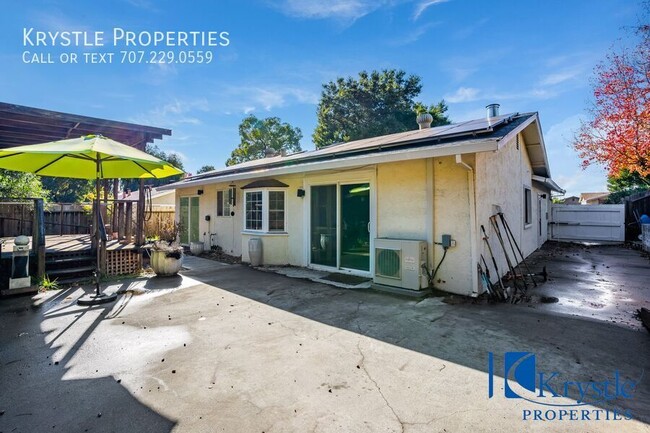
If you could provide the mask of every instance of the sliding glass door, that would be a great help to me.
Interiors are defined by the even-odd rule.
[[[340,185],[340,205],[341,223],[340,246],[341,250],[340,255],[340,267],[365,271],[369,271],[370,241],[369,229],[370,221],[369,191],[370,187],[368,183],[362,184]]]
[[[369,183],[358,183],[354,184],[311,186],[310,197],[311,222],[310,233],[310,260],[312,264],[363,271],[369,271],[370,267],[370,187]]]
[[[324,186],[312,186],[311,192],[311,263],[321,265],[335,267],[337,266],[337,185],[326,185]]]

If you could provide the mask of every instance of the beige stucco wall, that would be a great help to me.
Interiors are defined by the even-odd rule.
[[[297,188],[302,188],[303,182],[301,176],[281,176],[273,178],[289,186],[281,189],[285,191],[286,232],[281,234],[273,233],[261,233],[241,231],[241,241],[239,245],[243,262],[250,262],[248,251],[248,241],[252,238],[257,238],[262,240],[263,265],[288,265],[305,266],[302,257],[304,198],[297,197]],[[240,190],[241,204],[238,220],[241,228],[243,226],[243,201],[244,197],[243,190]],[[243,181],[242,186],[248,183]]]
[[[174,205],[175,203],[175,196],[173,191],[169,191],[165,194],[161,194],[152,198],[152,204],[157,205]]]
[[[250,233],[243,231],[243,192],[240,188],[250,181],[237,181],[237,203],[234,217],[216,217],[216,198],[218,190],[228,190],[227,182],[203,186],[204,194],[200,196],[200,234],[206,233],[208,243],[212,232],[217,234],[215,242],[229,254],[241,255],[244,262],[248,262],[248,240],[254,237],[262,239],[264,264],[309,266],[310,186],[315,185],[369,182],[371,186],[370,222],[371,256],[374,256],[374,239],[378,237],[401,239],[426,240],[429,244],[429,267],[432,272],[442,258],[443,250],[439,244],[443,234],[450,234],[457,244],[448,250],[447,255],[435,279],[436,288],[450,292],[466,295],[477,294],[476,262],[472,260],[472,251],[476,260],[481,252],[489,262],[489,255],[482,240],[480,225],[484,225],[491,239],[491,244],[499,259],[499,269],[503,274],[507,269],[503,255],[489,222],[489,217],[494,212],[493,205],[499,205],[504,212],[518,241],[527,255],[540,245],[537,220],[538,194],[548,193],[544,188],[531,182],[531,169],[521,136],[518,150],[514,139],[498,151],[473,155],[463,155],[462,161],[474,170],[469,170],[452,157],[395,162],[338,171],[333,170],[295,175],[273,177],[287,185],[286,194],[287,229],[285,234]],[[523,185],[532,187],[533,223],[530,227],[523,227]],[[195,195],[197,187],[177,190],[177,207],[179,197]],[[299,187],[307,191],[304,197],[297,197]],[[211,222],[204,221],[205,215],[211,215]],[[375,266],[371,262],[371,273]]]
[[[539,208],[538,197],[542,194],[547,194],[546,201],[550,204],[550,191],[533,182],[531,165],[526,150],[523,136],[519,134],[518,145],[516,137],[504,144],[502,148],[495,152],[481,153],[476,155],[476,180],[477,224],[479,226],[478,247],[488,263],[491,270],[492,279],[496,281],[490,258],[489,252],[483,240],[480,225],[485,227],[501,274],[506,274],[508,268],[504,253],[489,219],[496,211],[496,206],[500,207],[523,254],[527,256],[541,246],[545,240],[539,237]],[[532,210],[532,222],[529,226],[524,224],[524,187],[531,188]],[[507,239],[503,237],[508,248]],[[508,250],[511,258],[513,254]],[[503,227],[499,225],[502,231]]]
[[[211,239],[213,244],[220,246],[226,253],[237,256],[241,255],[241,235],[242,219],[241,215],[242,203],[241,204],[242,196],[241,190],[237,189],[237,197],[234,217],[216,217],[217,205],[217,191],[222,190],[227,191],[228,187],[228,183],[218,183],[199,187],[195,187],[182,189],[178,189],[176,195],[176,218],[179,219],[180,203],[180,197],[191,196],[196,196],[198,189],[203,189],[203,194],[199,196],[199,228],[200,238],[206,242],[205,248],[211,247]],[[210,221],[205,221],[205,215],[210,215]],[[216,233],[216,237],[211,235]]]
[[[427,206],[430,201],[427,196],[427,166],[428,160],[415,160],[377,165],[377,238],[388,238],[418,240],[426,240],[426,214]]]
[[[456,246],[449,249],[435,279],[435,287],[441,290],[464,295],[471,295],[474,289],[472,282],[472,270],[476,266],[471,262],[470,179],[467,169],[457,163],[453,157],[437,158],[433,161],[433,179],[434,197],[433,210],[434,218],[433,222],[435,242],[441,242],[442,234],[450,234],[456,242]],[[432,270],[436,267],[442,258],[443,250],[441,246],[434,244]],[[464,155],[463,161],[471,166],[475,165],[473,155]]]
[[[242,256],[243,262],[249,262],[248,251],[248,241],[252,238],[262,238],[264,264],[275,265],[283,265],[287,264],[302,265],[302,224],[303,200],[297,197],[297,189],[303,185],[300,177],[292,177],[276,177],[276,179],[288,185],[284,190],[286,195],[287,233],[281,234],[251,233],[243,230],[244,222],[244,192],[241,188],[249,182],[245,181],[235,182],[236,190],[236,204],[233,210],[235,216],[217,216],[217,191],[222,190],[226,195],[230,182],[213,184],[190,188],[178,189],[176,196],[176,207],[180,210],[179,199],[184,196],[195,196],[198,189],[203,189],[203,194],[199,196],[199,230],[201,239],[206,243],[206,248],[211,247],[210,242],[222,248],[226,253],[236,256]],[[205,221],[205,215],[210,215],[210,221]]]
[[[248,240],[254,237],[262,239],[264,264],[309,266],[309,258],[309,188],[313,185],[369,182],[371,186],[371,252],[376,237],[403,239],[425,240],[429,242],[429,266],[432,271],[442,257],[442,248],[434,245],[433,241],[440,242],[442,234],[451,234],[458,244],[450,249],[436,279],[438,288],[455,293],[470,294],[472,290],[470,265],[469,194],[467,171],[456,163],[453,158],[443,158],[389,163],[349,170],[320,172],[289,176],[277,176],[273,178],[289,185],[285,190],[288,219],[286,235],[251,233],[243,232],[243,192],[241,188],[249,181],[237,181],[237,203],[234,217],[216,217],[216,199],[218,190],[227,190],[229,183],[217,183],[201,187],[204,192],[199,196],[200,206],[199,230],[209,246],[210,234],[216,233],[215,243],[229,254],[241,255],[244,262],[248,262]],[[178,207],[180,197],[196,195],[197,187],[176,190],[176,203]],[[297,197],[298,187],[306,190],[306,197]],[[465,161],[473,164],[473,158],[465,156]],[[211,222],[204,221],[206,214],[211,216]],[[371,262],[371,271],[375,268]]]

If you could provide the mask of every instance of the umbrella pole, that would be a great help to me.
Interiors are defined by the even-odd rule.
[[[99,225],[101,220],[100,201],[100,190],[99,171],[99,167],[96,180],[96,222],[95,226],[96,250],[96,269],[95,273],[96,295],[97,297],[101,296],[100,285],[101,254],[100,250],[101,246],[101,242],[100,229]]]
[[[100,225],[101,216],[100,207],[100,191],[101,163],[100,156],[97,154],[96,163],[96,181],[95,192],[96,196],[95,211],[95,228],[96,250],[96,266],[95,277],[96,293],[93,295],[86,295],[77,300],[78,305],[95,305],[112,302],[117,298],[117,294],[112,294],[108,295],[101,293],[100,286],[100,279],[101,259],[100,250],[101,246]]]

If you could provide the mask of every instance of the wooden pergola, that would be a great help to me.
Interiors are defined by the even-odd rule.
[[[41,143],[78,137],[90,134],[100,134],[143,151],[147,144],[171,135],[171,130],[143,125],[60,112],[19,105],[0,102],[0,148]],[[42,223],[34,225],[32,246],[38,259],[38,275],[42,276],[44,269],[45,244],[43,231],[38,228]],[[145,194],[140,193],[137,205],[135,244],[139,246],[144,243],[144,202]],[[119,193],[119,179],[114,179],[112,187],[114,197],[117,198]],[[105,180],[104,191],[104,203],[108,202],[109,183]],[[144,180],[140,180],[140,192],[144,187]],[[40,210],[44,208],[40,199]]]
[[[100,134],[141,150],[145,149],[146,144],[151,143],[156,139],[162,139],[164,135],[170,136],[172,130],[148,126],[47,110],[0,102],[0,148],[4,148],[22,145],[33,144],[78,137],[90,134]]]

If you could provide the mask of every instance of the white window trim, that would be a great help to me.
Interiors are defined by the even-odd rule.
[[[217,189],[217,208],[215,209],[215,213],[218,218],[231,218],[232,216],[233,207],[229,198],[229,189]],[[222,203],[223,215],[218,215],[218,209],[219,193],[222,193]],[[228,211],[226,214],[226,205]]]
[[[524,207],[523,217],[523,221],[524,229],[530,229],[533,225],[533,213],[532,188],[527,185],[523,185],[524,193],[523,207]],[[529,215],[530,219],[530,223],[526,221],[526,216],[528,212],[526,200],[527,192],[529,193],[530,199],[530,213]]]
[[[282,235],[286,235],[288,231],[287,225],[288,223],[287,198],[288,196],[285,188],[261,188],[259,189],[255,189],[245,190],[243,196],[243,226],[242,234],[259,234]],[[269,230],[269,192],[282,192],[284,195],[284,230]],[[257,193],[262,192],[262,229],[260,230],[246,228],[247,200],[247,194],[252,193]]]

